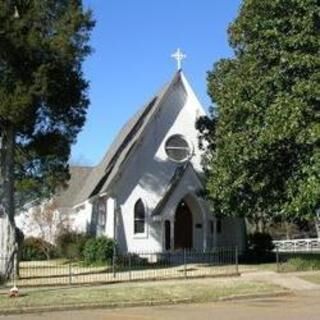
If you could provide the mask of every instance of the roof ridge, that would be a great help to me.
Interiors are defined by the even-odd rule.
[[[181,70],[177,71],[175,75],[171,81],[164,87],[160,90],[160,94],[156,96],[158,98],[156,99],[155,99],[151,109],[150,110],[150,118],[145,122],[144,127],[142,125],[142,130],[138,134],[137,140],[142,136],[148,125],[151,121],[153,116],[156,112],[161,104],[161,103],[169,91],[172,86],[180,79],[181,79]],[[109,175],[110,173],[111,175],[113,168],[109,169],[109,165],[106,169],[106,173],[105,184],[102,184],[102,191],[106,191],[105,190],[111,182],[110,180],[108,185],[108,182],[107,184]],[[118,168],[122,165],[124,161],[126,161],[132,152],[137,142],[137,141],[130,146],[130,147],[126,154],[126,156],[121,162]],[[134,138],[130,139],[131,141],[135,138],[133,137]]]
[[[168,186],[160,200],[155,207],[151,214],[151,217],[155,217],[160,215],[160,213],[167,203],[170,197],[176,189],[180,183],[186,172],[190,167],[193,173],[194,172],[196,176],[200,183],[201,184],[203,183],[202,182],[196,170],[191,162],[192,161],[187,161],[186,163],[182,165],[177,167],[174,171],[170,179]]]
[[[88,176],[80,192],[77,201],[77,205],[82,203],[87,199],[100,192],[101,188],[107,188],[106,183],[116,164],[119,160],[128,146],[130,146],[127,151],[125,159],[123,159],[119,165],[120,166],[132,150],[133,146],[132,145],[135,135],[141,135],[148,122],[152,116],[150,113],[154,113],[158,106],[169,90],[181,77],[181,71],[179,70],[174,76],[171,81],[161,88],[155,96],[151,99],[140,109],[136,112],[134,116],[127,121],[111,144],[101,161],[96,165]],[[142,121],[149,116],[145,123]]]
[[[69,165],[69,168],[78,168],[89,169],[93,169],[94,167],[95,166],[91,166],[87,165],[89,166],[81,165]]]

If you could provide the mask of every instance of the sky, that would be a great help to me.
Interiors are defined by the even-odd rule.
[[[89,96],[91,104],[88,111],[86,123],[75,144],[72,149],[71,163],[81,165],[96,165],[102,158],[118,132],[128,119],[143,105],[165,84],[174,76],[177,67],[176,61],[170,57],[179,47],[188,56],[183,62],[183,71],[205,109],[211,106],[210,99],[207,95],[207,85],[206,81],[207,73],[219,59],[232,56],[232,51],[228,44],[227,28],[237,15],[242,0],[84,0],[85,6],[92,10],[96,22],[96,26],[91,35],[90,43],[94,51],[87,59],[83,66],[85,77],[90,83]]]

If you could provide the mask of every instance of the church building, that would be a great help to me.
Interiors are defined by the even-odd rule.
[[[243,219],[231,218],[216,218],[212,210],[200,195],[203,185],[203,171],[201,165],[202,152],[199,148],[199,133],[196,128],[196,122],[205,112],[180,68],[174,75],[171,81],[166,85],[126,123],[99,164],[92,168],[71,167],[71,179],[69,188],[56,197],[59,209],[69,212],[73,218],[72,228],[78,231],[90,233],[97,236],[103,235],[116,240],[120,252],[161,252],[184,249],[208,250],[214,247],[234,247],[245,248],[245,225]]]

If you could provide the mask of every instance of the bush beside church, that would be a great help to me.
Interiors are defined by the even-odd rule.
[[[68,231],[59,235],[55,245],[49,243],[40,238],[32,237],[26,238],[23,244],[21,257],[23,261],[40,261],[60,258],[61,259],[65,259],[84,262],[85,264],[104,263],[111,261],[115,244],[114,240],[108,238],[104,236],[95,238],[91,237],[86,234],[73,232]]]

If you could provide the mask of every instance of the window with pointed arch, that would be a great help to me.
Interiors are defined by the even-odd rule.
[[[146,218],[145,207],[141,199],[139,199],[136,203],[134,209],[134,234],[141,234],[145,233],[145,220]]]
[[[105,228],[106,224],[106,218],[107,220],[106,213],[106,200],[104,199],[100,199],[100,201],[98,203],[98,210],[97,208],[98,214],[98,223],[99,227],[104,228]]]

